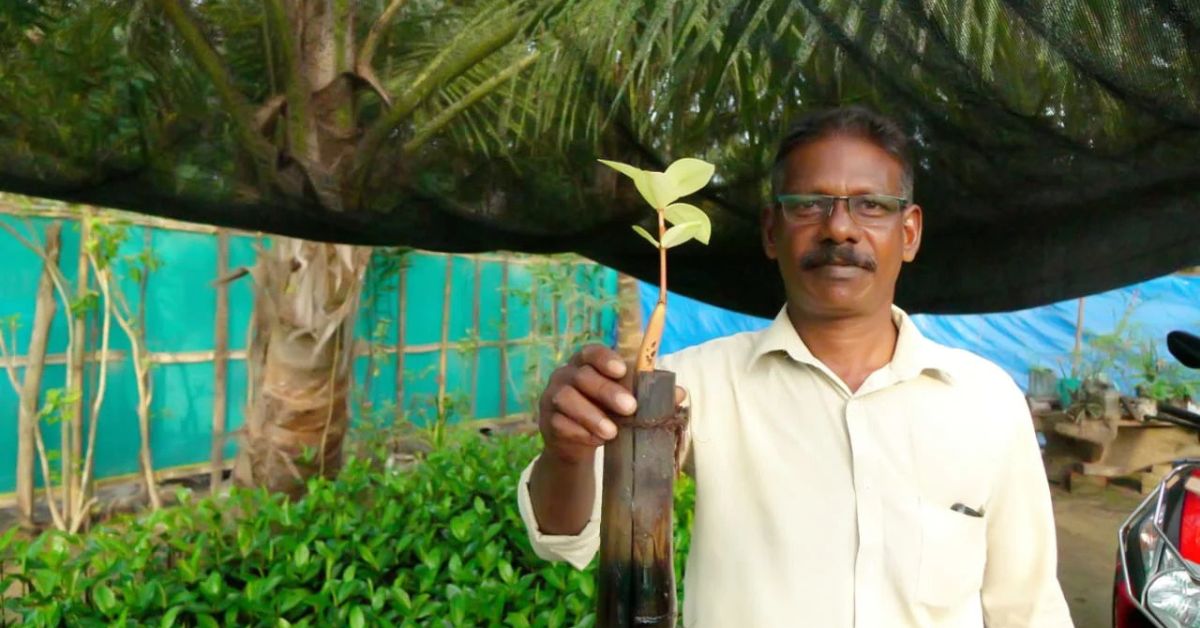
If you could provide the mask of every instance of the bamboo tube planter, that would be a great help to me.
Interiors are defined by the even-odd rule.
[[[673,627],[676,619],[676,600],[673,561],[673,497],[676,468],[675,455],[679,424],[675,416],[675,375],[667,370],[636,373],[635,388],[638,410],[635,416],[618,422],[618,436],[605,445],[597,625],[608,627]]]
[[[607,628],[643,627],[674,628],[677,619],[673,543],[674,480],[686,447],[686,416],[675,416],[675,373],[655,368],[666,319],[667,299],[667,249],[693,239],[708,244],[712,226],[703,210],[677,200],[704,187],[713,175],[713,165],[694,158],[675,161],[665,172],[647,172],[620,162],[599,161],[633,179],[639,192],[655,211],[657,220],[657,238],[636,224],[633,230],[655,247],[659,261],[659,292],[636,355],[633,388],[638,407],[634,418],[617,418],[618,435],[604,446],[597,623]]]

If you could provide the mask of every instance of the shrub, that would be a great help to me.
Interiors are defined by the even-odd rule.
[[[433,452],[410,473],[389,473],[360,460],[350,460],[337,480],[312,480],[307,498],[293,504],[261,491],[236,490],[224,501],[183,499],[182,506],[108,524],[82,537],[48,531],[30,542],[15,540],[14,531],[0,537],[0,591],[10,591],[3,601],[4,618],[32,625],[255,625],[290,626],[438,625],[593,626],[595,564],[584,573],[534,556],[515,505],[517,475],[539,449],[538,440],[524,435],[469,440],[456,447]],[[680,484],[676,542],[680,557],[686,552],[692,498],[689,482]]]

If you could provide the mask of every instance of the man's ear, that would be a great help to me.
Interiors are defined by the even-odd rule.
[[[779,217],[773,206],[767,205],[762,210],[760,216],[760,225],[762,245],[767,258],[773,260],[777,258],[775,248],[775,244],[777,221]]]
[[[903,246],[903,261],[908,262],[914,261],[920,246],[923,226],[923,214],[921,206],[913,204],[905,210],[902,225],[904,241]]]

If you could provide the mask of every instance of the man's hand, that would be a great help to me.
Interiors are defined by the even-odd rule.
[[[616,352],[601,345],[588,345],[573,356],[567,364],[554,371],[539,403],[539,427],[545,444],[543,454],[534,465],[529,482],[530,498],[540,531],[547,534],[578,534],[591,517],[596,493],[596,480],[594,469],[596,449],[617,435],[617,426],[609,416],[632,416],[636,411],[636,400],[632,394],[633,368],[624,362]],[[681,403],[685,396],[682,388],[676,387],[676,404]]]
[[[631,392],[632,370],[615,351],[601,345],[592,344],[586,346],[573,356],[567,364],[554,371],[539,403],[539,428],[544,440],[546,453],[564,462],[574,464],[590,461],[595,449],[616,436],[618,428],[608,415],[631,416],[636,410],[636,401]]]

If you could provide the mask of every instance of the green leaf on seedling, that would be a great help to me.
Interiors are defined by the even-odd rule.
[[[656,248],[660,247],[659,246],[659,242],[652,235],[639,225],[632,225],[633,230],[649,242]]]
[[[185,609],[181,606],[176,606],[169,609],[162,618],[160,628],[171,628],[174,626],[177,616]]]
[[[361,608],[356,606],[351,611],[349,617],[349,622],[350,628],[363,628],[365,625],[365,620],[363,612]]]
[[[294,564],[299,568],[304,567],[308,562],[310,558],[310,552],[306,544],[301,544],[296,549],[294,553]]]
[[[709,182],[715,171],[715,166],[699,159],[691,158],[684,158],[676,161],[670,165],[664,173],[674,197],[668,203],[702,189]]]
[[[684,158],[672,163],[665,172],[646,171],[627,164],[601,159],[599,161],[631,178],[643,198],[657,211],[661,211],[676,200],[703,188],[711,178],[715,169],[713,165],[695,158]]]
[[[701,228],[701,223],[697,222],[685,222],[676,225],[667,230],[664,234],[662,244],[666,248],[672,248],[688,241],[695,237]]]
[[[653,191],[648,172],[624,163],[600,159],[600,162],[618,171],[632,179],[639,192],[642,196],[652,207],[656,207],[654,190]]]
[[[700,223],[694,238],[704,244],[708,244],[711,234],[711,223],[706,213],[693,205],[685,203],[674,203],[666,208],[664,215],[667,221],[674,225],[690,222]]]

